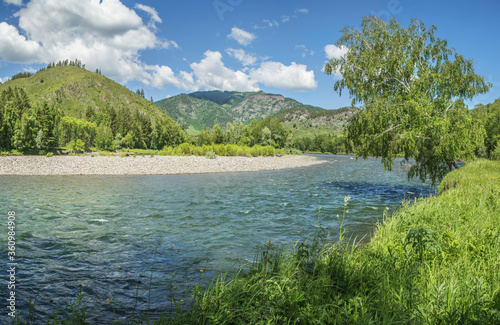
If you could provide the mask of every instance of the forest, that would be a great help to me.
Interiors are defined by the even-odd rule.
[[[73,151],[83,152],[94,148],[102,150],[113,150],[124,148],[160,149],[167,145],[176,146],[186,141],[187,136],[178,125],[168,120],[163,120],[155,116],[142,114],[137,110],[133,111],[124,107],[118,108],[108,107],[97,111],[89,105],[80,118],[76,117],[66,116],[54,106],[44,102],[36,106],[32,106],[25,91],[20,88],[9,88],[0,93],[0,147],[4,150],[16,150],[22,152],[27,152],[35,150],[51,150],[56,148],[65,147]]]

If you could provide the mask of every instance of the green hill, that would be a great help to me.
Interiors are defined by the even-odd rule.
[[[50,145],[67,146],[71,141],[82,140],[86,148],[95,147],[109,149],[124,147],[131,148],[162,148],[165,144],[174,145],[183,142],[186,137],[185,131],[168,115],[151,102],[106,77],[79,67],[78,66],[54,66],[25,77],[19,77],[0,85],[0,113],[9,117],[9,121],[0,121],[3,140],[0,146],[5,149],[16,149],[25,150],[34,149],[36,132],[42,132],[40,138],[51,137]],[[46,147],[48,141],[38,141]],[[45,119],[51,119],[50,123],[46,125]]]
[[[310,111],[324,111],[324,109],[300,103],[295,100],[288,98],[278,94],[271,94],[262,92],[210,91],[202,91],[189,94],[182,94],[155,102],[155,104],[178,122],[183,125],[194,133],[202,130],[208,127],[210,128],[217,124],[223,126],[228,122],[238,121],[244,124],[248,123],[253,119],[261,119],[275,114],[281,111],[293,108],[300,108]]]
[[[137,110],[141,113],[155,116],[164,119],[168,119],[168,116],[149,101],[110,79],[97,73],[91,72],[85,69],[72,66],[59,66],[39,71],[27,78],[19,78],[12,80],[0,85],[0,92],[10,87],[14,88],[19,87],[24,89],[33,105],[46,101],[49,105],[53,104],[57,107],[66,115],[77,117],[82,117],[87,107],[91,107],[97,110],[104,108],[108,106],[117,109],[121,107],[125,107],[133,111]]]

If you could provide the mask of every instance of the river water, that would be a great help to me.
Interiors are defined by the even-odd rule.
[[[52,305],[64,307],[73,301],[82,289],[88,318],[102,321],[105,314],[113,320],[113,306],[117,317],[121,317],[137,303],[137,309],[149,309],[152,316],[170,308],[167,275],[175,274],[176,298],[189,300],[189,291],[200,278],[200,270],[205,270],[205,281],[221,272],[233,270],[251,261],[268,241],[292,246],[297,241],[311,238],[317,233],[318,211],[321,206],[320,222],[333,241],[339,229],[337,215],[342,215],[345,196],[350,196],[345,224],[348,234],[361,237],[370,235],[377,221],[382,221],[384,209],[395,210],[402,199],[434,193],[434,189],[420,182],[407,180],[408,165],[396,162],[392,172],[384,174],[383,165],[375,159],[357,161],[348,156],[317,155],[327,162],[318,166],[279,171],[213,174],[148,176],[102,176],[0,177],[0,213],[4,215],[1,256],[7,266],[7,211],[16,212],[16,307],[25,320],[28,313],[28,299],[34,300],[36,314],[43,319],[52,313]],[[0,307],[0,323],[7,323],[8,274],[2,271],[0,296],[6,307]]]

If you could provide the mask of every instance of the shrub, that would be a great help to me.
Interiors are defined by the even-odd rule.
[[[211,159],[215,159],[217,156],[215,152],[211,151],[207,151],[205,155],[206,158]]]
[[[492,161],[493,160],[500,160],[500,141],[498,141],[494,151],[491,154]]]
[[[275,148],[271,146],[267,146],[262,148],[261,152],[263,156],[274,156],[275,152]]]
[[[182,156],[183,155],[190,155],[192,151],[192,145],[188,143],[183,143],[179,145],[178,148]]]

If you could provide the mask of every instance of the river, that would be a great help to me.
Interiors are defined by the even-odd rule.
[[[350,236],[369,237],[376,223],[382,220],[384,210],[394,211],[403,199],[434,193],[434,189],[418,181],[408,181],[406,176],[409,166],[396,161],[393,171],[385,173],[381,162],[373,159],[355,161],[351,156],[317,155],[328,163],[310,167],[279,171],[213,174],[148,176],[65,176],[37,177],[0,176],[0,204],[5,221],[9,210],[16,212],[16,307],[25,320],[28,313],[28,299],[34,299],[37,314],[43,319],[52,313],[52,305],[64,307],[74,301],[79,291],[83,291],[89,320],[102,320],[103,315],[113,318],[113,306],[117,317],[123,317],[126,308],[132,309],[137,301],[138,309],[149,309],[153,317],[170,306],[167,276],[173,273],[178,298],[189,300],[189,291],[200,278],[200,270],[205,270],[205,281],[222,271],[233,270],[252,261],[257,253],[270,241],[291,246],[297,241],[311,238],[317,233],[318,213],[321,226],[326,228],[330,240],[335,240],[339,225],[337,216],[342,214],[345,196],[350,196],[345,226]],[[1,299],[5,302],[10,292],[7,288],[8,274],[2,271]],[[3,235],[0,253],[7,265],[7,239]],[[7,309],[1,308],[0,323],[8,322]],[[142,282],[137,293],[137,281]]]

